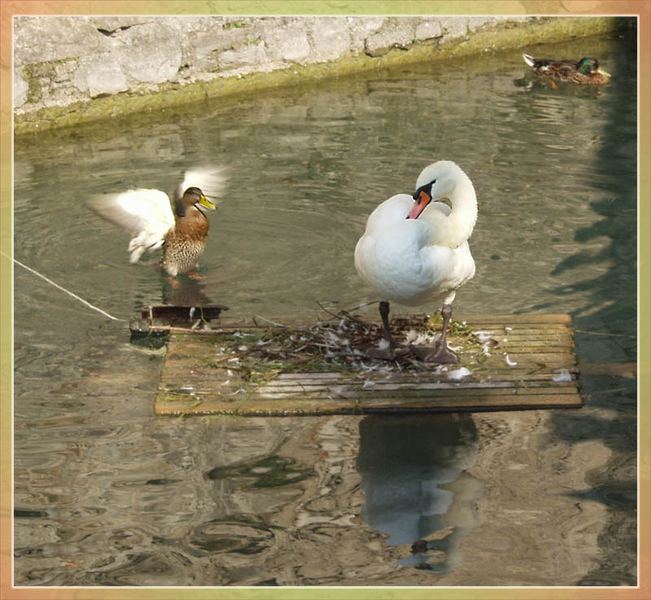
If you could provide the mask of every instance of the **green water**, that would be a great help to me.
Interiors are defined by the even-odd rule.
[[[411,192],[420,169],[437,159],[453,159],[468,173],[478,193],[479,218],[471,243],[478,275],[457,294],[456,311],[470,313],[567,312],[575,318],[579,360],[599,363],[636,361],[636,37],[631,33],[619,38],[580,40],[530,53],[562,56],[596,55],[615,78],[608,88],[549,88],[521,80],[527,70],[518,52],[440,63],[229,100],[172,113],[20,140],[15,151],[15,257],[112,314],[127,319],[149,304],[214,302],[230,306],[230,315],[316,315],[320,303],[347,308],[375,298],[355,274],[351,256],[371,209],[393,193]],[[15,275],[15,574],[17,585],[356,585],[635,584],[636,380],[589,376],[583,383],[590,400],[581,412],[540,412],[533,430],[516,427],[532,414],[298,419],[155,418],[151,410],[162,354],[129,345],[126,324],[110,322],[16,266]],[[209,243],[200,268],[205,280],[171,289],[154,264],[128,264],[127,235],[93,215],[83,204],[89,194],[152,186],[171,192],[184,168],[198,164],[225,165],[229,183],[221,209],[212,215]],[[593,533],[562,538],[568,522],[543,521],[580,560],[571,570],[541,547],[532,556],[511,549],[505,527],[502,561],[516,571],[463,570],[479,558],[488,520],[490,473],[478,466],[481,444],[503,435],[503,444],[532,449],[530,435],[546,434],[540,457],[555,453],[558,474],[547,481],[547,493],[600,510],[596,523],[576,517],[571,527]],[[573,451],[589,441],[604,452],[577,468],[581,482],[562,479]],[[412,556],[405,545],[441,531],[435,559]],[[532,495],[520,503],[522,511],[539,509],[541,499]],[[528,473],[543,472],[537,459],[523,459]],[[508,419],[511,435],[500,433]]]

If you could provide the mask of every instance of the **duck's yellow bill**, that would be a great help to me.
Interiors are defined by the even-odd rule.
[[[217,208],[215,204],[204,195],[202,195],[199,200],[199,204],[204,207],[208,209],[214,210]]]
[[[597,72],[606,77],[610,78],[612,77],[610,73],[600,68],[597,71]]]

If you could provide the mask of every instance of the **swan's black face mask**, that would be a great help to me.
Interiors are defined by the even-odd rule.
[[[421,192],[423,192],[431,198],[431,190],[432,186],[437,182],[434,180],[425,184],[417,189],[413,194],[413,199],[417,201],[421,198]]]
[[[415,202],[406,218],[409,219],[417,219],[431,201],[432,197],[431,191],[433,186],[436,182],[436,179],[426,184],[417,188],[412,197]]]

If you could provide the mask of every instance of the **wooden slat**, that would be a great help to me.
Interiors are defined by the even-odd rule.
[[[467,395],[474,394],[481,394],[488,395],[494,392],[503,394],[508,389],[510,393],[519,393],[523,391],[527,393],[542,393],[553,392],[562,393],[562,389],[571,387],[576,388],[575,382],[559,383],[552,385],[545,381],[532,383],[528,381],[526,385],[520,385],[516,382],[502,381],[494,382],[471,382],[464,384],[459,384],[447,382],[433,382],[413,384],[405,383],[377,382],[370,386],[360,388],[359,382],[333,383],[326,384],[306,385],[299,383],[288,385],[277,384],[273,382],[258,386],[257,394],[278,393],[299,393],[303,394],[322,393],[339,393],[343,391],[360,394],[361,396],[379,393],[397,393],[425,395],[435,395],[439,393],[456,393],[462,391]]]
[[[461,365],[385,374],[375,372],[323,371],[270,373],[270,381],[255,383],[243,379],[236,362],[229,362],[227,333],[268,330],[270,323],[264,320],[221,318],[212,322],[213,334],[171,333],[155,407],[156,414],[324,415],[329,414],[356,414],[378,412],[421,412],[537,409],[542,408],[576,408],[582,405],[577,379],[578,372],[570,317],[566,315],[470,315],[463,318],[474,333],[482,332],[497,342],[477,365],[473,362],[470,375],[459,382],[447,376]],[[413,317],[398,316],[395,321],[402,327],[423,322],[423,315]],[[297,326],[297,321],[272,317],[271,321]],[[304,319],[300,327],[312,327],[315,320]]]
[[[306,400],[298,404],[294,399],[266,401],[258,400],[238,400],[226,401],[212,397],[202,399],[184,398],[171,395],[161,398],[156,404],[156,413],[160,415],[217,414],[253,416],[298,416],[344,414],[366,414],[384,412],[392,413],[401,412],[474,412],[492,410],[521,410],[559,408],[581,408],[582,400],[579,394],[562,394],[564,395],[528,396],[492,396],[489,403],[474,398],[458,397],[440,398],[437,402],[431,399],[411,400],[397,403],[395,398],[374,398],[363,403],[346,399]]]
[[[496,382],[505,381],[526,381],[530,382],[541,381],[556,381],[561,375],[564,379],[567,375],[552,371],[532,372],[528,370],[514,368],[509,371],[497,373],[493,371],[490,373],[475,373],[477,381],[491,381]],[[432,379],[420,374],[404,373],[398,373],[388,381],[399,383],[404,382],[414,383],[431,381]],[[302,383],[308,384],[312,382],[316,384],[323,383],[324,380],[315,376],[320,374],[314,374],[314,377],[308,377],[304,378],[300,374],[298,381]],[[336,373],[325,373],[322,375],[331,375],[334,377],[329,381],[348,381]],[[284,373],[279,375],[275,381],[279,382],[288,381],[284,379],[297,374]],[[576,379],[576,368],[573,370],[567,369],[567,374],[574,379]],[[362,384],[370,378],[359,378],[355,381]],[[373,381],[379,381],[374,378]]]
[[[511,327],[526,325],[539,325],[543,324],[549,327],[558,326],[571,326],[571,316],[566,314],[477,315],[455,315],[454,319],[461,322],[468,322],[475,329],[480,330],[488,326]],[[245,329],[268,328],[271,322],[278,323],[294,327],[308,327],[314,325],[316,319],[307,317],[298,318],[295,316],[290,315],[283,317],[260,317],[256,318],[228,317],[221,317],[216,326],[223,329]],[[426,314],[410,315],[403,315],[397,314],[396,319],[402,318],[416,321],[420,321],[426,318]],[[368,322],[378,322],[374,312],[363,317]]]

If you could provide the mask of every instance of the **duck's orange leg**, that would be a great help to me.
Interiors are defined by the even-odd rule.
[[[195,270],[187,272],[187,276],[191,279],[192,279],[196,281],[201,281],[205,278],[201,275]]]

